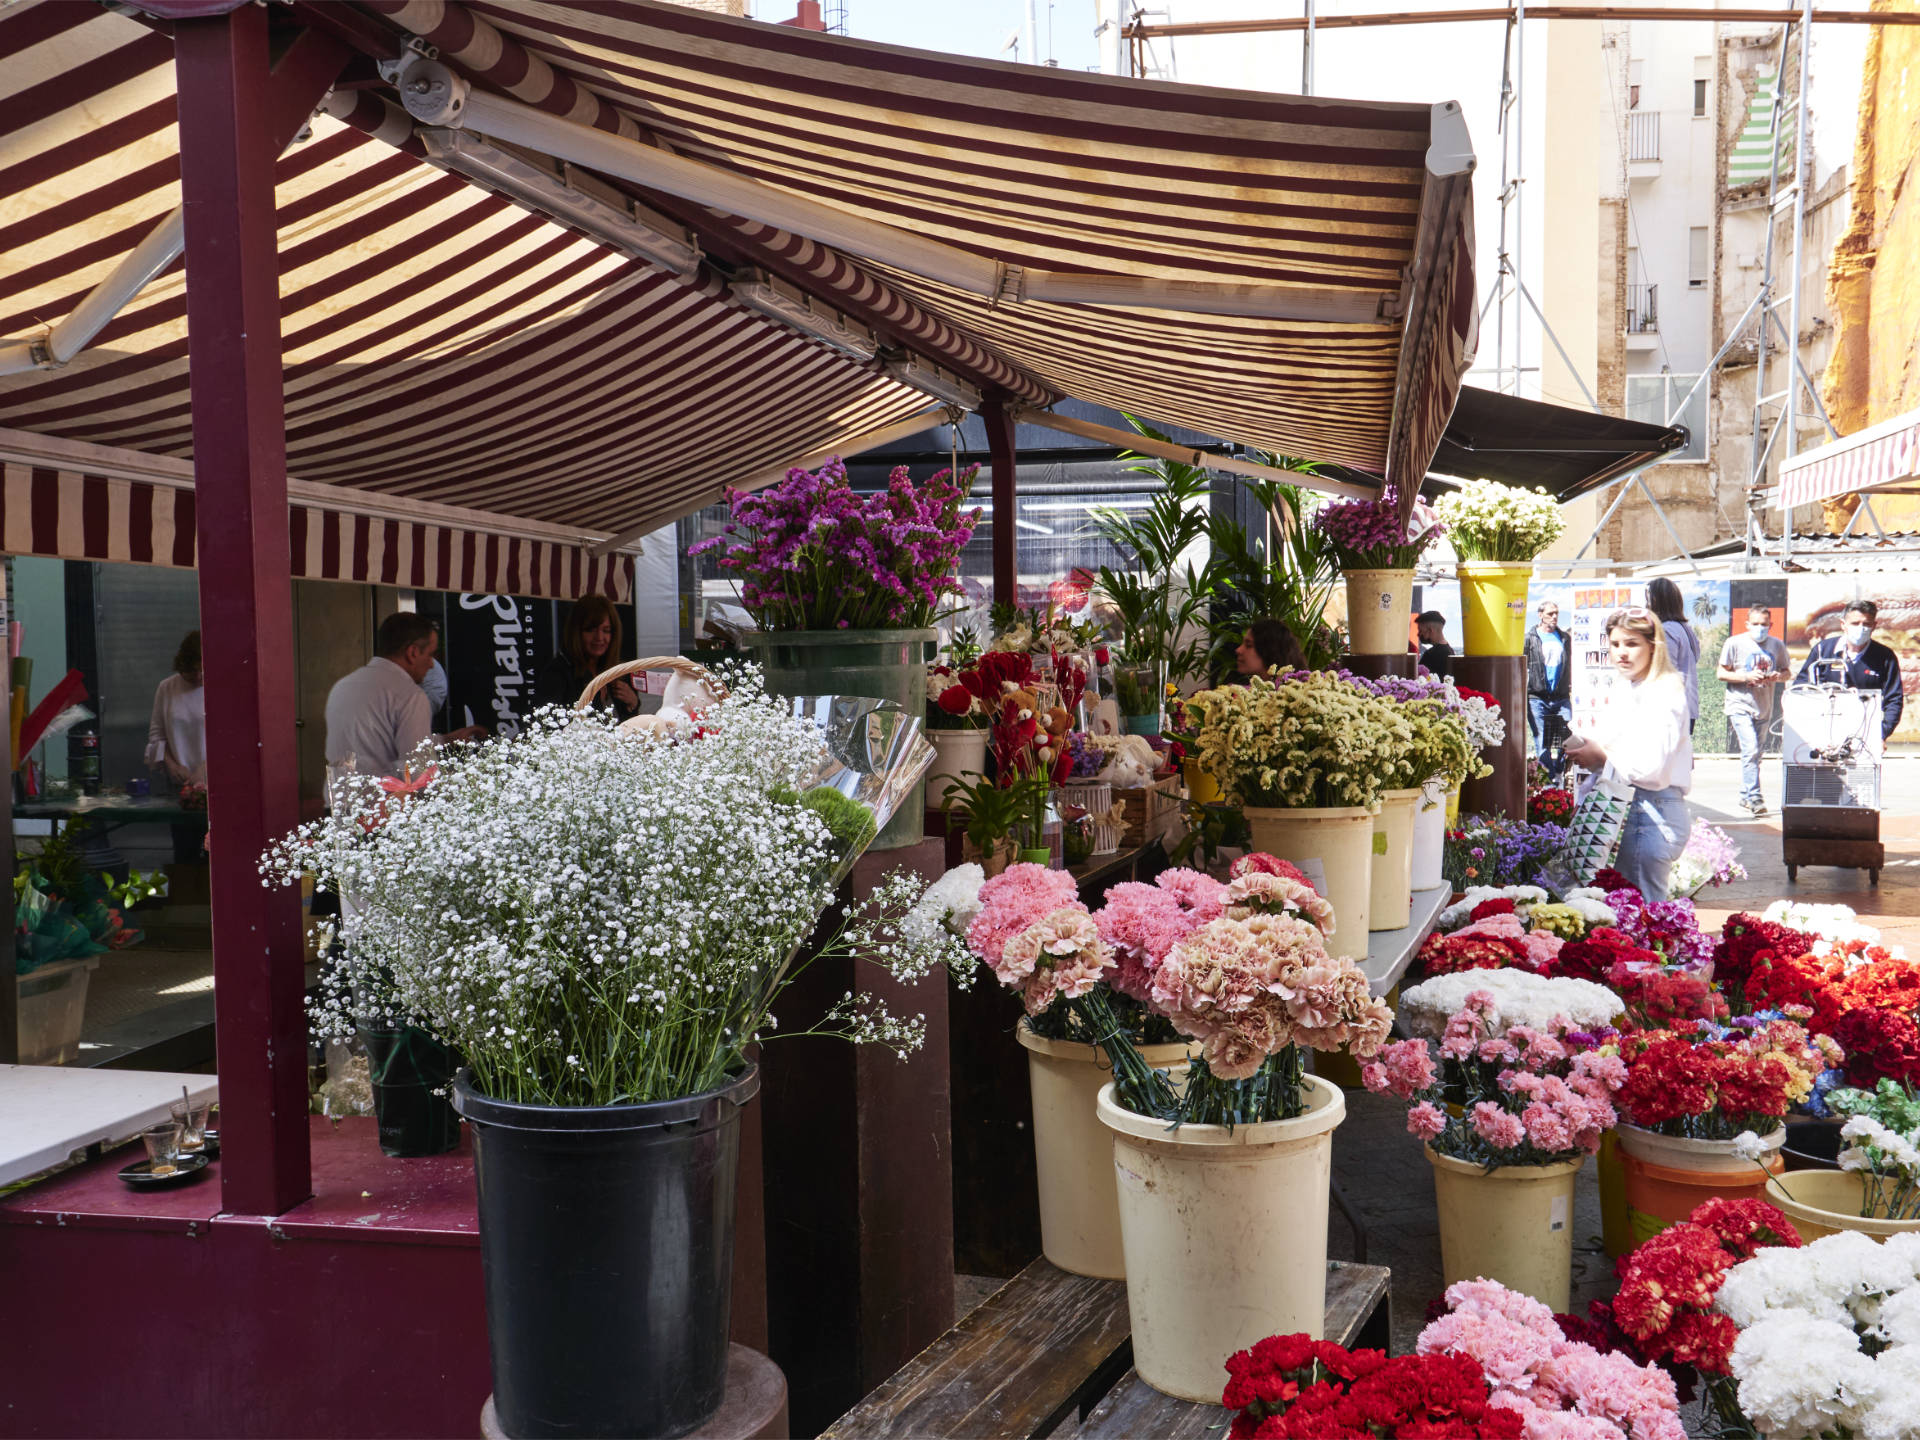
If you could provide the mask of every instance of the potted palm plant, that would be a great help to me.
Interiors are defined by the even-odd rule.
[[[939,636],[933,626],[946,597],[958,591],[957,564],[981,511],[964,506],[977,465],[956,476],[944,470],[917,485],[898,467],[884,492],[862,496],[852,489],[841,461],[832,458],[815,473],[795,468],[782,482],[761,491],[728,493],[733,515],[723,535],[693,545],[690,554],[718,551],[718,567],[740,578],[742,603],[760,628],[745,641],[762,664],[767,692],[792,698],[844,693],[888,701],[916,719],[924,713],[926,650]],[[924,797],[916,791],[874,843],[881,850],[916,844],[923,837]]]
[[[901,875],[827,916],[851,866],[931,759],[930,746],[866,700],[832,696],[825,727],[760,694],[750,675],[690,725],[624,734],[595,713],[540,712],[521,734],[454,752],[425,785],[400,795],[350,783],[337,791],[332,814],[299,830],[265,857],[269,874],[292,884],[306,871],[358,903],[344,921],[349,966],[380,973],[402,1011],[465,1058],[452,1095],[472,1131],[495,1404],[500,1427],[511,1436],[678,1436],[700,1428],[721,1405],[725,1377],[739,1112],[760,1083],[747,1047],[774,1038],[774,1005],[799,975],[822,957],[869,957],[908,982],[966,956],[946,937],[897,931],[923,887]],[[920,1043],[921,1023],[851,994],[800,1033],[875,1041],[905,1053]],[[907,744],[854,746],[893,727]]]

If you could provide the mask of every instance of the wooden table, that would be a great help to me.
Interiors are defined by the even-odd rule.
[[[1078,1410],[1083,1438],[1218,1437],[1231,1416],[1221,1407],[1171,1399],[1147,1386],[1133,1370],[1126,1283],[1069,1275],[1042,1259],[1031,1264],[825,1431],[820,1440],[945,1440],[1039,1440]],[[1390,1331],[1388,1269],[1333,1261],[1329,1266],[1324,1337],[1345,1345],[1386,1348]]]

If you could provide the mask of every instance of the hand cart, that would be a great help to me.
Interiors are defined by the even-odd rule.
[[[1815,864],[1867,869],[1870,885],[1876,886],[1885,855],[1879,832],[1883,742],[1881,731],[1883,696],[1879,691],[1853,689],[1837,683],[1793,685],[1784,692],[1782,852],[1790,882],[1796,879],[1799,866]]]

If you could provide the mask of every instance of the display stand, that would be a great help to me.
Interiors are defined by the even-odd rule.
[[[1342,662],[1343,667],[1353,673],[1371,679],[1394,677],[1410,679],[1415,678],[1418,660],[1417,655],[1407,652],[1387,654],[1355,654],[1347,656]]]
[[[1524,657],[1456,655],[1452,661],[1452,678],[1461,685],[1493,695],[1498,702],[1507,730],[1503,746],[1483,752],[1494,773],[1482,779],[1466,781],[1462,788],[1460,813],[1499,816],[1524,822],[1527,811],[1526,760],[1527,731],[1526,668]]]

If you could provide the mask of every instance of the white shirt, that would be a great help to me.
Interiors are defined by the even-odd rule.
[[[1621,692],[1599,713],[1596,737],[1608,756],[1606,771],[1638,789],[1661,790],[1676,787],[1684,794],[1690,789],[1693,754],[1691,745],[1686,688],[1679,673],[1670,673],[1655,680],[1642,681]]]
[[[189,780],[203,784],[206,778],[205,731],[205,686],[190,684],[185,677],[175,673],[165,678],[156,689],[149,727],[149,738],[145,756],[147,764],[158,767],[169,761],[186,772]]]
[[[402,764],[430,734],[432,708],[426,693],[400,666],[383,657],[376,657],[338,681],[329,692],[326,708],[326,761],[339,765],[351,755],[360,774],[391,777],[400,775]]]
[[[449,692],[449,684],[447,675],[439,660],[430,661],[430,667],[427,674],[419,684],[428,697],[432,711],[436,713],[445,705]]]

